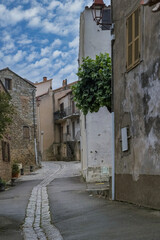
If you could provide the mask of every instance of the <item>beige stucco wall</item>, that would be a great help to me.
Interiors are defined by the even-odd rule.
[[[37,97],[40,93],[45,94],[37,98],[37,107],[38,127],[38,137],[40,149],[40,152],[42,156],[42,160],[46,161],[49,160],[53,160],[52,143],[53,145],[54,137],[54,130],[53,111],[54,111],[53,106],[53,92],[51,88],[51,81],[47,81],[49,82],[43,82],[40,84],[36,84],[37,90]],[[43,86],[44,84],[44,88]],[[43,89],[43,93],[42,92]]]
[[[48,89],[52,89],[52,79],[46,81],[44,81],[37,83],[35,83],[36,89],[36,97],[39,96],[40,96],[48,92]]]

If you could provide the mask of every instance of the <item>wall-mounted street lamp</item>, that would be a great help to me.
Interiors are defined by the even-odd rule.
[[[104,4],[103,0],[94,0],[94,1],[91,7],[93,19],[96,23],[98,25],[103,29],[101,30],[109,30],[111,26],[111,11],[110,6],[108,7]]]
[[[97,25],[101,25],[102,24],[102,20],[103,12],[105,5],[103,1],[104,0],[94,0],[94,2],[91,7],[92,11],[93,18]]]
[[[153,9],[152,8],[152,12],[156,12],[160,11],[160,0],[141,0],[141,5],[146,6],[147,6],[147,5],[151,7],[151,6],[155,5]]]

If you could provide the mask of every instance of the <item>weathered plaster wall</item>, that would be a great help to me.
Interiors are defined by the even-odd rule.
[[[87,114],[86,119],[86,125],[87,147],[87,158],[88,166],[86,179],[88,182],[95,181],[107,181],[110,175],[111,169],[111,148],[112,150],[111,141],[111,115],[105,106],[102,109],[101,107],[98,113],[91,113]]]
[[[139,6],[139,1],[124,1],[113,2],[113,20],[115,23],[115,41],[113,50],[114,85],[114,100],[115,122],[115,150],[116,172],[116,199],[128,201],[148,206],[156,207],[160,207],[156,200],[154,202],[157,185],[155,180],[156,178],[158,183],[160,180],[160,164],[159,160],[160,150],[159,140],[160,134],[159,130],[160,124],[160,119],[159,115],[160,107],[160,97],[159,93],[160,89],[160,30],[159,14],[152,14],[150,7],[141,7],[141,50],[140,48],[141,59],[140,63],[133,69],[128,72],[126,70],[126,49],[125,45],[126,41],[126,18],[135,8]],[[121,135],[120,130],[124,127],[128,127],[130,136],[129,143],[129,151],[122,152],[121,147]],[[157,198],[160,197],[160,192],[157,188]]]
[[[98,113],[90,113],[85,116],[81,113],[81,155],[82,169],[82,173],[87,182],[98,181],[107,181],[110,174],[111,162],[111,115],[106,108],[101,108]],[[79,64],[83,63],[81,58],[89,56],[94,59],[98,54],[106,52],[111,55],[111,36],[109,30],[103,31],[96,24],[93,20],[91,9],[87,8],[81,13],[80,22],[80,34],[79,57]]]
[[[35,160],[34,139],[34,134],[33,111],[33,96],[35,88],[32,85],[25,81],[20,77],[8,69],[5,69],[0,71],[0,78],[4,85],[5,81],[5,78],[8,78],[12,80],[12,90],[8,90],[8,91],[12,98],[12,102],[15,107],[16,115],[15,113],[13,123],[10,127],[10,136],[9,136],[11,140],[11,162],[16,161],[23,164],[23,166],[28,165],[34,165],[36,164]],[[29,128],[30,138],[28,139],[24,139],[23,136],[23,126],[28,126]],[[36,108],[35,95],[34,97],[34,105]],[[37,130],[37,125],[35,125],[35,126]],[[36,124],[36,120],[35,118],[35,122]]]

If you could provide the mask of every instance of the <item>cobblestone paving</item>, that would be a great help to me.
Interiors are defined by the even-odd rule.
[[[49,203],[47,191],[47,185],[51,182],[58,177],[72,176],[79,175],[80,171],[80,167],[79,163],[75,165],[74,163],[66,163],[60,162],[58,163],[48,162],[43,163],[43,168],[37,171],[37,175],[23,176],[19,181],[38,179],[44,179],[41,183],[34,187],[31,194],[26,212],[26,215],[23,227],[24,239],[27,240],[61,240],[63,239],[59,231],[51,222],[50,212],[49,207]]]

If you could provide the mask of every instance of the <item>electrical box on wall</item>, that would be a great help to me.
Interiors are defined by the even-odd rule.
[[[127,127],[125,127],[121,129],[121,133],[122,147],[122,151],[125,152],[123,151],[128,151],[128,133],[127,135],[128,130]]]

